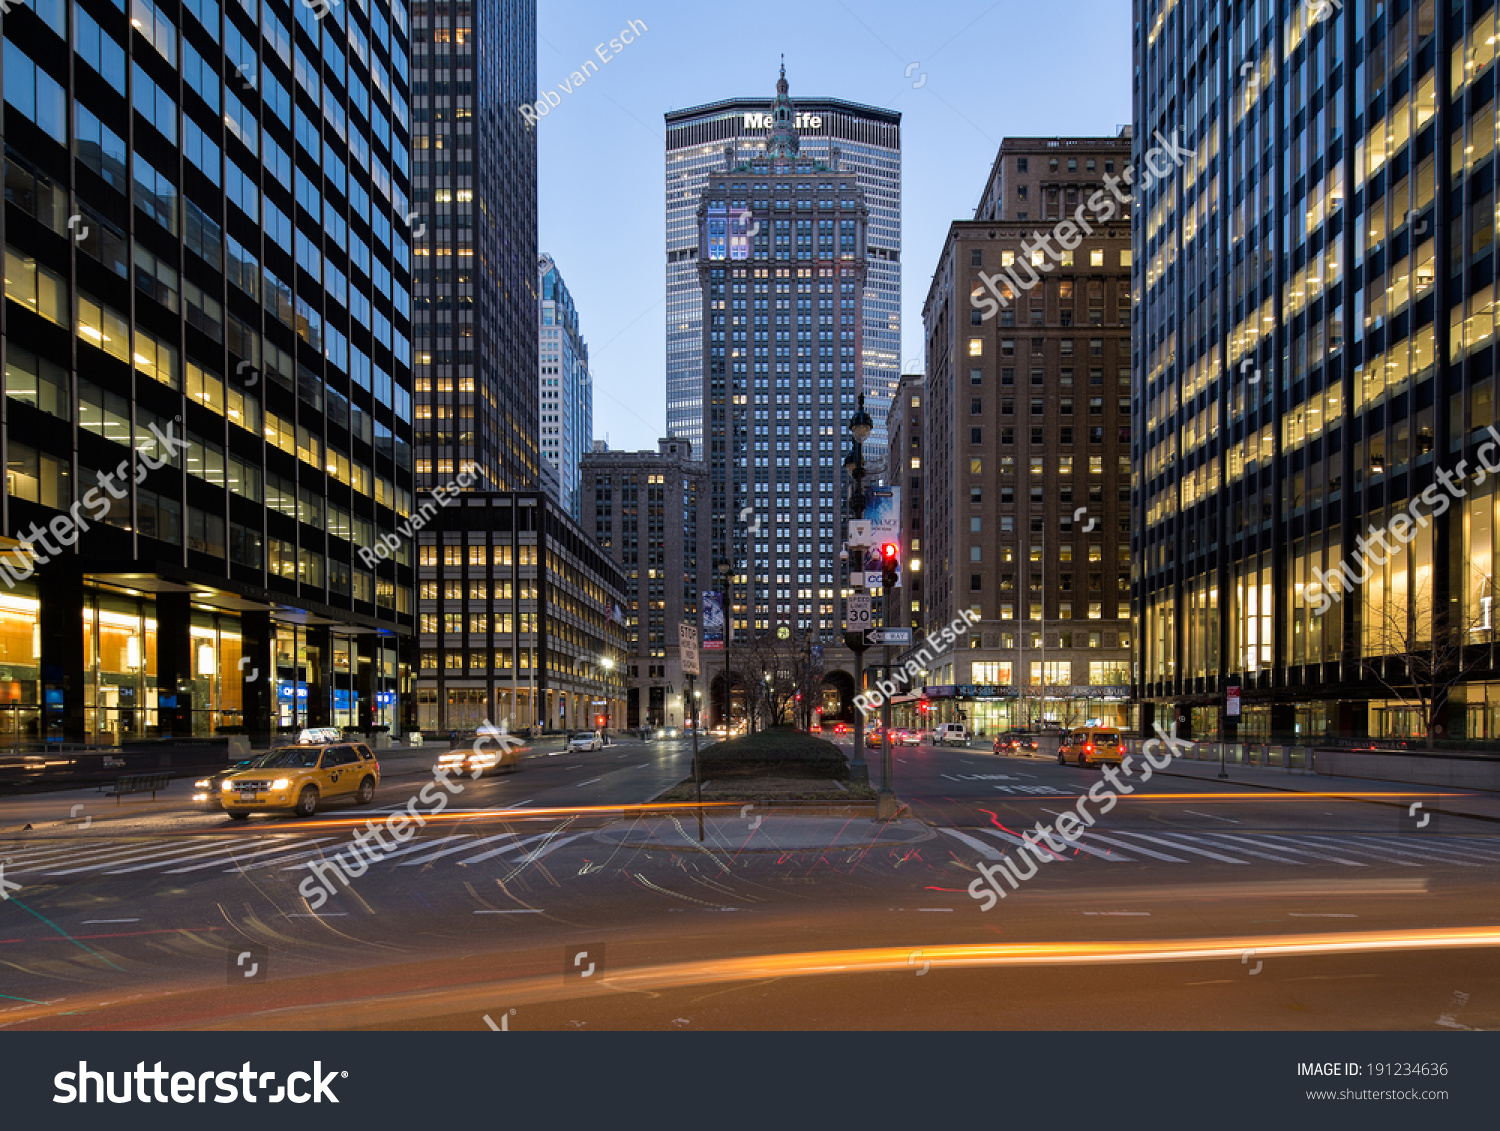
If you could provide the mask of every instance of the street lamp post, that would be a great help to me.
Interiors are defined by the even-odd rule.
[[[864,394],[860,393],[857,410],[848,423],[852,438],[851,451],[844,461],[844,467],[851,477],[849,508],[851,518],[863,520],[865,512],[864,463],[862,448],[864,442],[873,430],[873,422],[864,408]],[[858,785],[869,785],[869,769],[864,757],[864,734],[863,715],[856,704],[854,719],[854,750],[850,768],[851,783]],[[853,649],[855,656],[854,679],[857,697],[864,692],[863,658],[864,643],[862,633],[857,645]],[[850,547],[850,574],[858,572],[863,583],[864,555],[866,547]],[[860,558],[856,561],[852,556],[856,551]]]
[[[615,665],[614,659],[609,656],[602,656],[599,661],[604,674],[602,681],[604,688],[604,725],[602,729],[601,739],[604,744],[608,746],[608,733],[612,712],[612,705],[610,697],[612,673]]]

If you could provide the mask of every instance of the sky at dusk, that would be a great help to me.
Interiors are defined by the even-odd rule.
[[[798,4],[687,4],[662,0],[539,0],[538,87],[557,90],[602,42],[611,58],[539,122],[540,249],[555,259],[579,310],[594,377],[594,435],[614,448],[653,449],[665,426],[664,113],[721,99],[763,95],[769,105],[783,52],[792,98],[834,97],[898,111],[902,116],[902,368],[918,368],[922,354],[921,309],[949,222],[970,218],[1003,137],[1111,135],[1130,120],[1131,14],[1128,0],[993,0],[916,3],[813,0]],[[616,54],[607,46],[632,20],[648,29]]]

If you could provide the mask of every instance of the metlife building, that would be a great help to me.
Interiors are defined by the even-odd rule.
[[[863,387],[876,428],[865,448],[869,458],[885,450],[884,421],[900,375],[901,189],[900,113],[837,99],[797,97],[795,125],[802,155],[854,174],[869,210],[868,259],[863,315]],[[710,173],[723,170],[725,147],[734,146],[742,159],[766,142],[771,131],[772,101],[763,96],[726,100],[666,113],[667,434],[692,439],[695,451],[703,451],[702,356],[703,345],[697,209]]]

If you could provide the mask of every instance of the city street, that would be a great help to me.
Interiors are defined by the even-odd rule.
[[[1499,1025],[1500,824],[1444,814],[1434,832],[1401,825],[1409,798],[1440,805],[1439,791],[1366,782],[1349,791],[1300,775],[1283,792],[1158,774],[988,912],[966,890],[982,864],[1015,857],[1020,833],[1061,813],[1100,780],[1100,771],[958,748],[897,749],[897,789],[913,816],[879,827],[865,809],[711,806],[700,848],[694,809],[639,808],[692,770],[688,743],[623,740],[599,753],[533,753],[516,774],[471,782],[422,828],[323,900],[298,889],[366,823],[407,805],[431,813],[421,794],[434,754],[389,759],[373,805],[296,820],[266,817],[233,824],[220,814],[92,802],[71,821],[14,832],[0,805],[0,855],[9,898],[0,905],[0,959],[7,969],[0,1023],[10,1028],[486,1028],[923,1028],[1493,1028]]]

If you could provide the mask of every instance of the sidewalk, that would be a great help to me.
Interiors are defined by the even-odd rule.
[[[1216,785],[1308,794],[1336,794],[1350,799],[1404,809],[1420,799],[1424,808],[1445,815],[1500,822],[1500,794],[1318,774],[1308,770],[1227,764],[1228,779],[1219,778],[1220,766],[1218,762],[1188,760],[1177,757],[1169,769],[1152,771],[1157,775],[1197,780]]]

